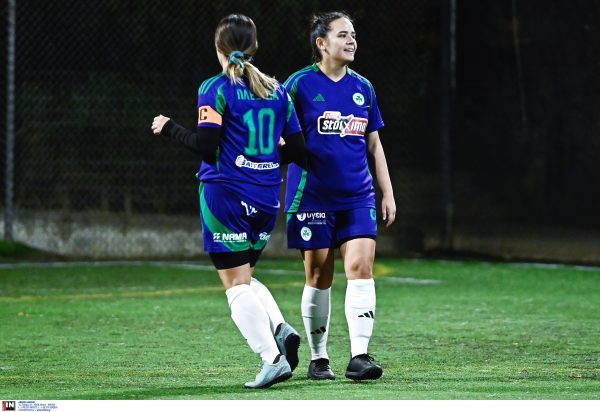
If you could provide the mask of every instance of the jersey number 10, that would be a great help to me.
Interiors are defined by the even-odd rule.
[[[272,108],[261,108],[257,113],[255,118],[255,112],[253,108],[244,113],[243,120],[249,129],[248,144],[245,150],[245,155],[255,155],[259,154],[264,155],[268,155],[272,153],[274,149],[274,138],[275,114]],[[258,123],[258,130],[256,126]],[[257,145],[257,139],[258,141],[258,148]]]

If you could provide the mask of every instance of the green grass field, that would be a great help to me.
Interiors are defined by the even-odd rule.
[[[207,262],[94,264],[59,263],[55,267],[39,263],[0,266],[0,399],[471,399],[600,399],[600,268],[500,263],[379,259],[375,268],[378,305],[375,331],[369,348],[386,372],[378,382],[355,383],[342,376],[350,355],[343,304],[345,279],[339,266],[334,284],[329,353],[337,381],[315,382],[305,378],[310,353],[304,342],[301,346],[301,362],[292,379],[266,390],[246,390],[242,385],[258,372],[259,358],[250,350],[230,319],[226,298],[216,274]],[[304,279],[300,260],[263,260],[256,269],[257,278],[270,287],[288,321],[304,334],[299,308]]]

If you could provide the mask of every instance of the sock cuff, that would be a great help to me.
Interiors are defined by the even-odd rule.
[[[305,284],[302,296],[302,301],[311,302],[317,305],[325,304],[329,302],[331,298],[331,287],[326,289],[318,289]]]
[[[230,306],[236,298],[245,293],[251,291],[249,285],[245,284],[241,284],[232,287],[226,290],[225,293],[227,297],[228,302]]]
[[[305,285],[302,296],[301,303],[301,311],[304,316],[326,316],[330,313],[331,301],[331,288],[325,289],[319,289],[306,285]]]
[[[319,293],[323,293],[325,292],[330,293],[331,289],[331,287],[330,287],[326,289],[321,289],[315,288],[309,285],[305,284],[304,286],[304,290],[305,292],[307,291],[310,293],[318,294]]]
[[[347,282],[347,286],[353,288],[360,288],[360,289],[373,287],[375,282],[373,278],[369,278],[371,279],[356,279],[348,280]]]
[[[371,307],[375,308],[376,294],[374,279],[357,279],[355,280],[348,280],[347,285],[345,303],[347,307],[361,308],[362,309]]]
[[[251,277],[250,287],[251,286],[259,287],[264,286],[259,280],[254,277]]]

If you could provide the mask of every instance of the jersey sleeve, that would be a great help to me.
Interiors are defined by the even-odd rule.
[[[214,78],[204,81],[198,90],[198,127],[205,127],[220,128],[222,125],[222,117],[225,111],[226,101],[223,91],[224,82],[216,80]]]
[[[297,95],[297,83],[299,79],[296,75],[292,75],[284,82],[284,86],[290,99],[291,99],[292,103],[295,102]]]
[[[288,93],[284,89],[283,91],[284,97],[287,102],[287,112],[286,125],[284,131],[284,137],[289,136],[302,131],[302,130],[295,108],[294,103]]]
[[[366,131],[367,134],[380,129],[384,126],[384,124],[378,105],[377,100],[373,86],[369,83],[371,106],[369,113],[368,125]]]

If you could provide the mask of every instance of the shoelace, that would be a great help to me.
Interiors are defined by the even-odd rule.
[[[375,362],[375,358],[370,354],[367,353],[367,354],[357,356],[359,357],[370,361],[371,362]]]

